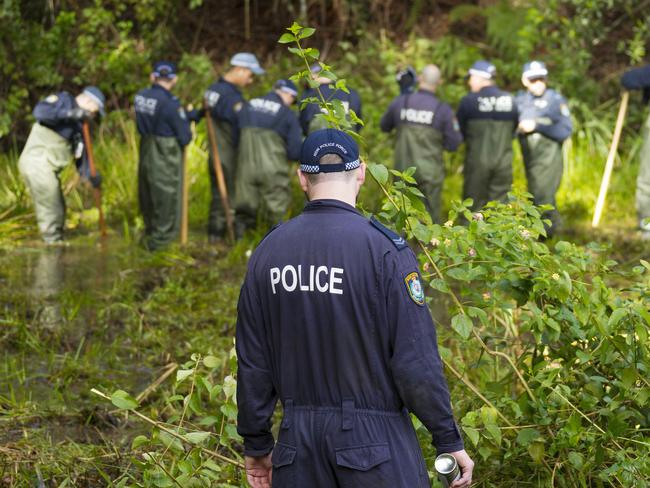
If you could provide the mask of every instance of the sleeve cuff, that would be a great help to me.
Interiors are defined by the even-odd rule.
[[[250,457],[261,457],[265,456],[271,452],[273,448],[273,446],[270,447],[265,449],[244,449],[244,455]]]
[[[264,456],[271,452],[275,444],[273,435],[269,433],[267,435],[244,438],[244,456],[259,457]]]

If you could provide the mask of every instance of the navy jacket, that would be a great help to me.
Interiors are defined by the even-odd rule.
[[[444,150],[455,151],[462,142],[462,138],[455,115],[450,106],[437,98],[433,92],[419,89],[416,93],[399,95],[392,101],[380,122],[381,131],[389,132],[402,124],[431,127],[442,133]]]
[[[643,100],[646,104],[650,99],[650,64],[642,67],[629,70],[622,77],[621,82],[624,88],[628,90],[643,90]]]
[[[275,443],[271,432],[271,418],[278,398],[284,403],[289,399],[297,406],[340,407],[344,399],[353,399],[355,408],[397,412],[406,408],[415,414],[432,433],[434,443],[439,450],[452,451],[463,449],[463,443],[453,418],[448,391],[437,346],[436,331],[424,298],[415,255],[400,236],[360,215],[354,207],[337,200],[317,200],[308,203],[302,214],[271,231],[253,253],[239,298],[236,337],[238,360],[238,431],[244,438],[245,454],[258,456],[269,452]]]
[[[517,109],[514,98],[510,93],[504,91],[493,85],[482,88],[479,92],[474,93],[470,93],[461,100],[457,113],[457,118],[463,135],[466,136],[467,123],[471,120],[486,120],[509,121],[513,121],[513,134],[518,121],[518,116]]]
[[[553,89],[547,89],[542,96],[538,97],[527,91],[519,92],[516,96],[516,102],[519,115],[519,120],[533,119],[536,123],[535,131],[555,141],[560,143],[567,139],[572,134],[572,123],[569,110],[566,99]]]
[[[74,96],[67,92],[63,91],[50,95],[37,103],[33,111],[33,115],[40,124],[49,128],[57,133],[72,144],[75,136],[81,134],[81,122],[71,117],[71,111],[78,107]]]
[[[222,78],[220,78],[217,82],[213,83],[206,91],[204,95],[213,118],[218,121],[226,121],[232,126],[233,141],[236,145],[238,129],[238,119],[237,115],[245,102],[244,98],[238,87]]]
[[[298,160],[300,157],[300,152],[302,141],[302,132],[296,114],[282,102],[282,99],[273,91],[263,97],[255,98],[246,103],[238,114],[238,125],[240,129],[248,127],[254,127],[270,129],[278,133],[286,143],[287,153],[287,158],[291,160]]]
[[[145,136],[175,137],[180,146],[186,146],[191,140],[192,136],[188,119],[177,97],[173,96],[170,92],[158,84],[154,84],[150,87],[139,91],[134,100],[137,127],[140,135]]]
[[[322,84],[319,88],[326,101],[333,99],[341,100],[348,110],[353,110],[358,117],[362,120],[362,110],[361,101],[357,91],[348,87],[349,93],[332,88],[331,84]],[[308,136],[309,130],[309,126],[314,117],[321,111],[320,106],[311,102],[301,109],[299,118],[304,134]],[[303,93],[301,100],[308,98],[320,98],[318,90],[310,88]],[[356,132],[360,131],[362,125],[356,124]]]

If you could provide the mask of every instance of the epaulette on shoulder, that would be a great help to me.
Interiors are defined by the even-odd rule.
[[[280,221],[272,227],[271,228],[264,236],[260,241],[258,244],[258,245],[262,243],[270,234],[280,226],[281,226],[283,222],[281,221]]]
[[[408,248],[406,240],[394,231],[388,228],[381,223],[373,216],[370,220],[370,223],[385,236],[389,239],[398,250],[402,250]]]

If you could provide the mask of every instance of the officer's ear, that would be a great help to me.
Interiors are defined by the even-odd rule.
[[[305,174],[298,168],[297,170],[297,174],[299,181],[301,189],[306,193],[308,189],[309,180],[308,179],[307,175]]]
[[[366,171],[367,165],[363,162],[362,161],[358,170],[357,177],[357,183],[359,188],[364,184],[366,177]]]

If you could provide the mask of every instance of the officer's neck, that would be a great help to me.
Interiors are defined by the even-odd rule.
[[[354,189],[349,187],[349,185],[337,185],[335,186],[330,183],[326,184],[320,184],[311,185],[307,194],[309,201],[320,200],[338,200],[354,207],[356,206],[356,201],[357,193]]]

